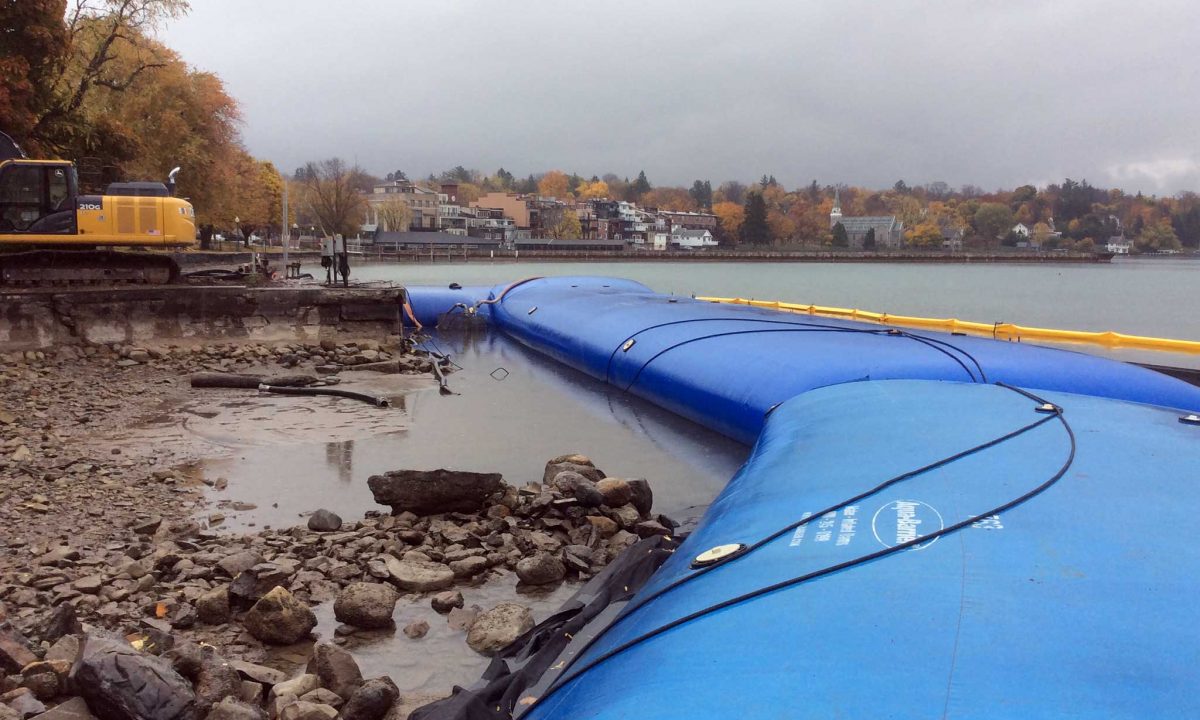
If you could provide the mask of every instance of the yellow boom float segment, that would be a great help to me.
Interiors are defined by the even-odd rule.
[[[1032,340],[1099,345],[1104,347],[1200,354],[1200,341],[1162,338],[1124,334],[1111,331],[1096,332],[1042,328],[1005,323],[993,324],[960,320],[897,315],[854,309],[739,298],[697,297],[701,301],[757,307],[810,315],[870,322],[886,325],[979,335],[1015,342]]]

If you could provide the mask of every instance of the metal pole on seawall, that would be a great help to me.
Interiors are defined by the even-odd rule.
[[[281,237],[283,249],[283,262],[286,278],[289,274],[289,266],[290,226],[288,222],[289,209],[288,186],[284,180],[282,192],[282,207],[281,230]]]

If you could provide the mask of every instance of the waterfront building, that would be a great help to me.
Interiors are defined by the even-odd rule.
[[[840,192],[835,190],[834,204],[830,216],[830,229],[840,223],[845,228],[849,242],[849,247],[862,249],[864,240],[870,231],[873,230],[877,248],[893,248],[903,245],[903,223],[895,216],[843,216],[840,204]]]
[[[709,230],[702,230],[680,227],[672,228],[669,242],[680,249],[699,249],[717,246],[717,242]]]
[[[408,206],[410,219],[409,228],[383,228],[390,231],[421,230],[434,230],[438,228],[439,209],[443,202],[441,193],[417,185],[409,181],[392,181],[374,185],[371,193],[366,195],[367,209],[362,228],[364,232],[372,233],[380,228],[379,207],[388,201],[399,200]]]

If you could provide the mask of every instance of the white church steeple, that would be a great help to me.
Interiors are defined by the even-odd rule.
[[[842,219],[842,213],[840,205],[840,190],[835,187],[835,196],[830,216],[830,227],[832,228]]]

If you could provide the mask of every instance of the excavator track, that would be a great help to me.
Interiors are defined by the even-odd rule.
[[[169,284],[177,281],[180,273],[179,265],[170,256],[140,252],[124,252],[104,250],[34,250],[14,253],[0,253],[0,286],[23,286],[27,287],[124,284]]]

